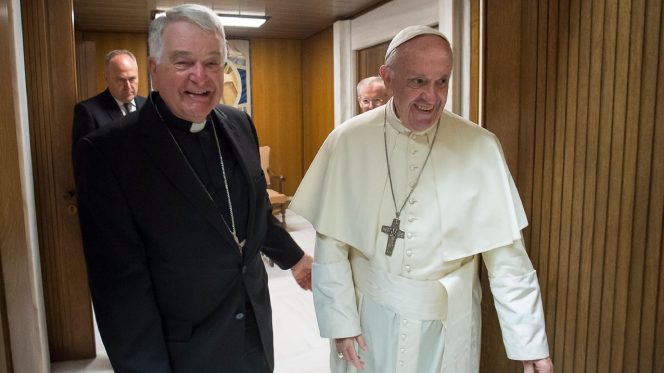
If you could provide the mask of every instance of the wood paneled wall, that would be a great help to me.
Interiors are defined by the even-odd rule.
[[[97,85],[97,70],[95,54],[96,52],[96,44],[92,41],[84,41],[79,37],[80,33],[76,33],[77,37],[76,44],[76,57],[77,85],[77,96],[78,102],[93,96],[99,92]]]
[[[550,348],[557,372],[664,372],[664,263],[662,230],[664,226],[664,66],[664,8],[660,0],[555,0],[502,2],[486,0],[486,46],[485,125],[500,137],[527,210],[531,226],[525,231],[531,257],[538,272],[543,294]],[[507,363],[502,350],[495,316],[490,316],[485,301],[482,371],[517,372],[520,364]]]
[[[303,41],[302,54],[303,116],[303,154],[302,177],[306,171],[329,133],[334,129],[334,115],[333,52],[332,48],[333,42],[333,32],[331,27]]]
[[[470,116],[468,119],[475,123],[479,123],[480,104],[479,100],[480,94],[480,21],[480,2],[484,0],[471,0],[470,3],[470,55]]]
[[[34,187],[45,306],[51,359],[54,361],[95,357],[94,338],[91,307],[74,194],[74,184],[71,160],[71,132],[74,106],[77,100],[76,87],[74,35],[72,16],[72,2],[55,0],[25,0],[21,5],[24,41],[25,63]]]
[[[378,76],[379,67],[384,64],[385,56],[390,41],[383,43],[357,51],[357,81],[356,83],[365,78],[371,76]]]
[[[301,58],[302,42],[298,40],[274,39],[254,39],[250,40],[251,52],[252,88],[252,114],[257,130],[261,145],[271,146],[270,167],[286,177],[285,192],[288,196],[293,194],[302,177],[302,143],[303,139],[302,124],[302,62]]]
[[[105,56],[109,51],[117,49],[126,49],[131,51],[136,57],[139,71],[139,96],[146,96],[149,90],[148,71],[147,56],[148,58],[147,34],[141,33],[101,32],[96,32],[86,31],[81,33],[82,41],[90,41],[95,43],[95,50],[96,82],[97,93],[103,91],[107,86],[104,80],[104,62]]]

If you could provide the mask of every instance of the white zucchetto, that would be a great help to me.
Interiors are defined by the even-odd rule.
[[[442,38],[450,44],[446,36],[439,31],[433,28],[427,26],[419,25],[409,26],[403,29],[394,37],[390,43],[386,52],[385,61],[392,52],[399,46],[404,43],[412,39],[417,36],[424,35],[433,35],[438,36]]]

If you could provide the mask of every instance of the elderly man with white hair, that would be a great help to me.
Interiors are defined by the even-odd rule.
[[[385,104],[385,103],[389,97],[387,90],[383,81],[379,76],[371,76],[361,80],[356,86],[358,104],[361,112],[363,113]]]
[[[425,26],[411,26],[398,33],[389,45],[380,75],[394,96],[384,106],[351,119],[330,134],[310,167],[289,208],[311,221],[317,233],[313,270],[314,303],[321,335],[331,339],[331,372],[371,372],[464,373],[479,371],[480,291],[478,273],[478,255],[486,264],[508,358],[523,361],[524,372],[552,372],[538,280],[524,247],[521,231],[527,224],[523,208],[496,137],[484,129],[444,110],[453,61],[450,43],[439,31]]]

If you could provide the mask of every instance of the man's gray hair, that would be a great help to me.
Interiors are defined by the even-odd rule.
[[[360,94],[360,92],[363,87],[371,84],[379,82],[384,84],[384,83],[381,77],[377,76],[372,76],[365,78],[358,82],[356,89],[358,97]]]
[[[220,36],[223,42],[222,57],[225,62],[227,54],[227,49],[224,29],[219,17],[209,8],[201,5],[193,4],[184,4],[172,8],[166,11],[164,16],[158,17],[151,22],[148,41],[150,55],[157,63],[161,62],[164,44],[163,41],[163,32],[166,26],[173,22],[183,21],[195,25],[205,31],[209,32],[213,32]]]
[[[134,55],[131,51],[124,49],[120,49],[116,50],[112,50],[110,51],[106,54],[104,62],[105,62],[105,66],[107,69],[109,65],[111,60],[116,56],[121,55],[126,55],[130,56],[133,61],[135,62],[137,61]]]

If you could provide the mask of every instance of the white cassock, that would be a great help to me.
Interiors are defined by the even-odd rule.
[[[306,174],[289,208],[309,220],[317,231],[313,271],[314,302],[321,336],[330,339],[363,335],[368,343],[369,352],[358,351],[367,372],[465,373],[479,371],[480,317],[480,295],[477,254],[481,254],[486,265],[508,357],[515,360],[534,360],[549,356],[540,292],[536,274],[524,248],[520,231],[527,223],[520,199],[495,135],[449,112],[443,112],[429,161],[425,161],[436,130],[436,125],[421,133],[410,133],[394,114],[391,99],[386,105],[350,119],[330,134]],[[420,179],[400,214],[402,237],[397,239],[391,256],[386,255],[387,236],[380,228],[391,225],[396,215],[387,169],[384,140],[384,120],[392,182],[398,211],[425,164]],[[332,340],[330,361],[332,372],[356,372],[355,368],[339,358]]]

